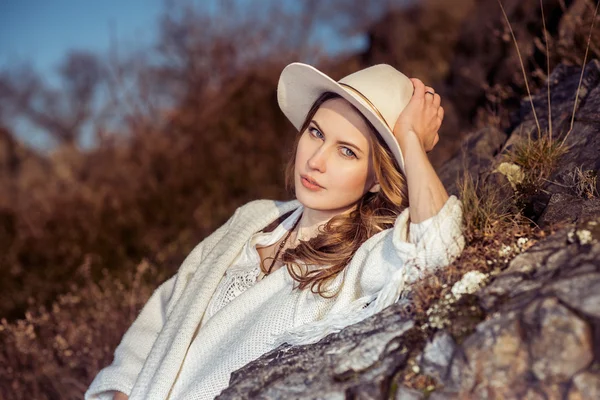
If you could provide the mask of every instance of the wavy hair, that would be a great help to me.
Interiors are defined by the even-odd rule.
[[[368,192],[358,201],[352,211],[335,216],[319,229],[318,236],[302,242],[294,248],[286,249],[281,256],[281,260],[287,267],[289,274],[299,283],[298,288],[303,289],[310,286],[312,292],[326,298],[334,297],[338,292],[328,293],[327,286],[348,264],[360,246],[369,238],[379,232],[392,227],[398,214],[408,206],[408,195],[405,175],[401,172],[391,151],[372,125],[359,111],[355,109],[362,117],[371,132],[369,139],[372,150],[371,155],[376,179],[381,188],[377,193]],[[329,100],[342,97],[337,94],[327,91],[317,99],[309,111],[296,139],[291,156],[286,167],[285,179],[287,189],[294,193],[294,170],[297,146],[300,138],[321,105]],[[270,273],[261,262],[261,270],[266,274]],[[278,220],[265,229],[274,228]],[[308,265],[319,267],[309,269]]]

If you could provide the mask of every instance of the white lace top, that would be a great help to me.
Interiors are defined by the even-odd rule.
[[[276,228],[271,232],[266,233],[260,232],[255,233],[245,244],[243,248],[230,267],[226,271],[209,303],[203,320],[201,325],[204,325],[210,318],[231,301],[256,283],[260,272],[260,256],[256,248],[258,246],[264,247],[272,245],[281,239],[294,225],[296,221],[302,215],[302,208],[299,208],[290,215]]]

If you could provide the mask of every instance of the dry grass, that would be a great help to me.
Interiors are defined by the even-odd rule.
[[[600,5],[600,0],[598,0],[595,7],[586,46],[585,53],[582,63],[582,69],[578,86],[573,107],[573,111],[572,113],[570,127],[568,131],[564,137],[562,141],[563,145],[566,140],[572,131],[574,126],[575,114],[577,109],[580,90],[582,83],[590,47],[592,43],[592,40],[596,18],[598,14],[598,9]]]
[[[458,181],[459,194],[463,207],[464,236],[467,244],[460,258],[449,266],[440,270],[435,274],[425,279],[414,287],[414,302],[416,314],[422,314],[429,308],[433,301],[438,299],[441,292],[446,291],[467,272],[475,270],[489,274],[492,270],[505,267],[511,257],[499,256],[500,249],[510,246],[515,249],[524,246],[516,244],[519,238],[527,238],[528,247],[534,242],[528,240],[544,234],[533,227],[530,221],[522,216],[520,212],[515,206],[515,198],[505,198],[501,187],[490,181],[479,181],[467,173]]]
[[[514,44],[516,49],[525,85],[529,99],[532,109],[532,111],[538,131],[541,133],[540,125],[534,105],[525,68],[523,58],[521,54],[515,34],[512,26],[507,15],[501,0],[497,0],[499,5],[503,16],[507,24]]]
[[[464,233],[469,244],[478,240],[485,241],[490,240],[496,236],[498,232],[505,230],[509,226],[514,226],[516,223],[516,217],[511,211],[513,199],[509,198],[505,198],[498,186],[491,184],[482,182],[477,178],[473,178],[469,173],[465,171],[462,179],[457,182],[457,186],[459,190],[459,197],[463,204]]]
[[[507,158],[511,161],[522,167],[525,173],[525,180],[522,186],[533,187],[541,186],[555,167],[560,157],[568,151],[565,142],[572,131],[584,74],[590,48],[594,48],[596,54],[595,43],[598,35],[594,35],[594,28],[598,12],[600,1],[595,2],[594,10],[592,15],[583,58],[581,62],[582,68],[579,83],[575,95],[570,127],[559,143],[553,134],[550,78],[550,57],[549,40],[543,1],[540,0],[540,9],[543,27],[544,47],[546,59],[546,76],[548,112],[548,126],[547,130],[542,130],[533,101],[524,63],[514,31],[501,0],[497,0],[501,11],[510,33],[520,64],[526,90],[537,130],[536,139],[532,139],[530,133],[527,139],[516,144],[512,150],[507,153]],[[580,17],[578,24],[573,25],[573,35],[580,34],[585,25]],[[578,48],[571,46],[570,52],[576,52]],[[561,59],[568,59],[567,54],[561,54]],[[566,23],[572,23],[570,15]],[[542,71],[537,71],[539,76],[543,76]]]
[[[561,156],[568,152],[568,148],[562,142],[555,140],[548,134],[543,134],[538,138],[532,139],[530,134],[527,139],[516,143],[505,155],[507,160],[520,166],[524,173],[523,187],[531,187],[536,188],[542,186],[556,166]]]
[[[540,8],[542,19],[547,68],[547,75],[548,129],[544,132],[541,127],[533,101],[533,97],[529,86],[523,58],[520,53],[519,46],[512,27],[501,0],[497,0],[508,27],[518,56],[532,112],[537,130],[536,138],[532,140],[532,134],[528,133],[527,139],[516,143],[512,149],[506,153],[506,159],[522,167],[525,175],[523,186],[528,188],[541,186],[555,167],[560,157],[565,154],[568,150],[563,141],[559,143],[553,137],[551,96],[549,74],[550,76],[550,55],[543,2],[540,0]],[[584,59],[584,66],[586,60],[594,25],[592,22]],[[575,96],[575,106],[580,92],[582,79],[580,81]],[[572,121],[576,111],[574,107]],[[584,72],[582,68],[581,78]],[[565,136],[569,135],[570,129]]]
[[[598,173],[593,170],[584,170],[577,166],[575,169],[567,174],[565,178],[567,186],[573,190],[574,194],[585,199],[588,199],[600,197],[597,187],[598,177]]]

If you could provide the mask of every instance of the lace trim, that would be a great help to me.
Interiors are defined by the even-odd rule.
[[[255,284],[260,273],[260,269],[258,265],[247,265],[243,266],[235,266],[227,270],[222,280],[218,286],[207,309],[207,313],[209,318],[211,317],[235,298]]]

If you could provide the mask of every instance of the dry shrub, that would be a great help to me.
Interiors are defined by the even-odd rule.
[[[388,13],[383,19],[369,29],[369,34],[371,43],[369,48],[364,56],[372,64],[383,62],[398,66],[403,73],[409,76],[418,78],[437,88],[448,76],[454,54],[454,49],[459,38],[460,27],[469,16],[474,7],[475,0],[455,0],[450,8],[446,0],[425,0],[411,5],[407,8]]]
[[[600,58],[600,33],[599,22],[600,18],[597,14],[598,1],[593,0],[575,1],[561,22],[550,53],[563,62],[575,65],[585,65],[584,54],[590,52],[589,58]]]
[[[195,244],[225,221],[239,205],[257,198],[290,198],[284,190],[283,166],[293,139],[293,128],[278,108],[276,97],[277,78],[285,64],[298,59],[318,64],[323,54],[309,32],[311,26],[335,13],[336,20],[369,22],[361,12],[346,18],[329,5],[313,2],[300,4],[291,11],[274,0],[257,7],[252,3],[214,19],[190,5],[168,7],[162,20],[157,53],[142,58],[120,59],[115,55],[107,67],[109,102],[104,110],[117,125],[102,125],[103,119],[86,121],[99,125],[98,146],[88,150],[81,150],[68,140],[48,155],[16,150],[9,131],[0,130],[0,192],[9,194],[0,198],[0,315],[12,320],[23,316],[26,309],[34,304],[48,304],[67,289],[73,272],[86,256],[91,258],[92,277],[99,278],[102,267],[121,277],[145,256],[171,273]],[[0,80],[0,92],[4,81],[18,100],[30,87],[20,88],[18,79]],[[387,6],[373,3],[368,7],[376,15]],[[337,0],[336,4],[344,4],[350,9],[355,0]],[[32,97],[31,104],[44,103]]]
[[[172,273],[194,245],[228,218],[236,207],[255,198],[286,198],[283,182],[283,165],[293,138],[292,128],[278,109],[275,97],[276,77],[282,66],[278,64],[258,71],[248,71],[230,82],[221,93],[205,96],[202,104],[221,104],[205,114],[200,112],[198,103],[185,104],[169,117],[167,129],[136,131],[133,137],[124,143],[109,144],[84,153],[73,147],[61,147],[49,158],[34,156],[20,160],[20,170],[4,187],[12,196],[10,203],[0,207],[1,267],[4,276],[0,281],[0,315],[9,318],[21,317],[30,302],[46,304],[68,288],[72,273],[87,255],[91,257],[93,274],[97,278],[101,267],[120,274],[133,268],[142,257],[148,257]],[[28,164],[43,165],[33,169]]]
[[[9,323],[3,318],[0,327],[0,340],[3,344],[0,350],[0,399],[81,399],[87,387],[99,369],[111,362],[114,349],[141,307],[152,293],[155,284],[148,284],[147,280],[154,281],[163,278],[149,263],[143,262],[138,265],[135,272],[128,274],[127,286],[106,272],[99,282],[95,282],[90,273],[90,262],[78,269],[84,284],[77,286],[73,285],[68,293],[59,296],[49,309],[42,307],[27,312],[25,319]]]

